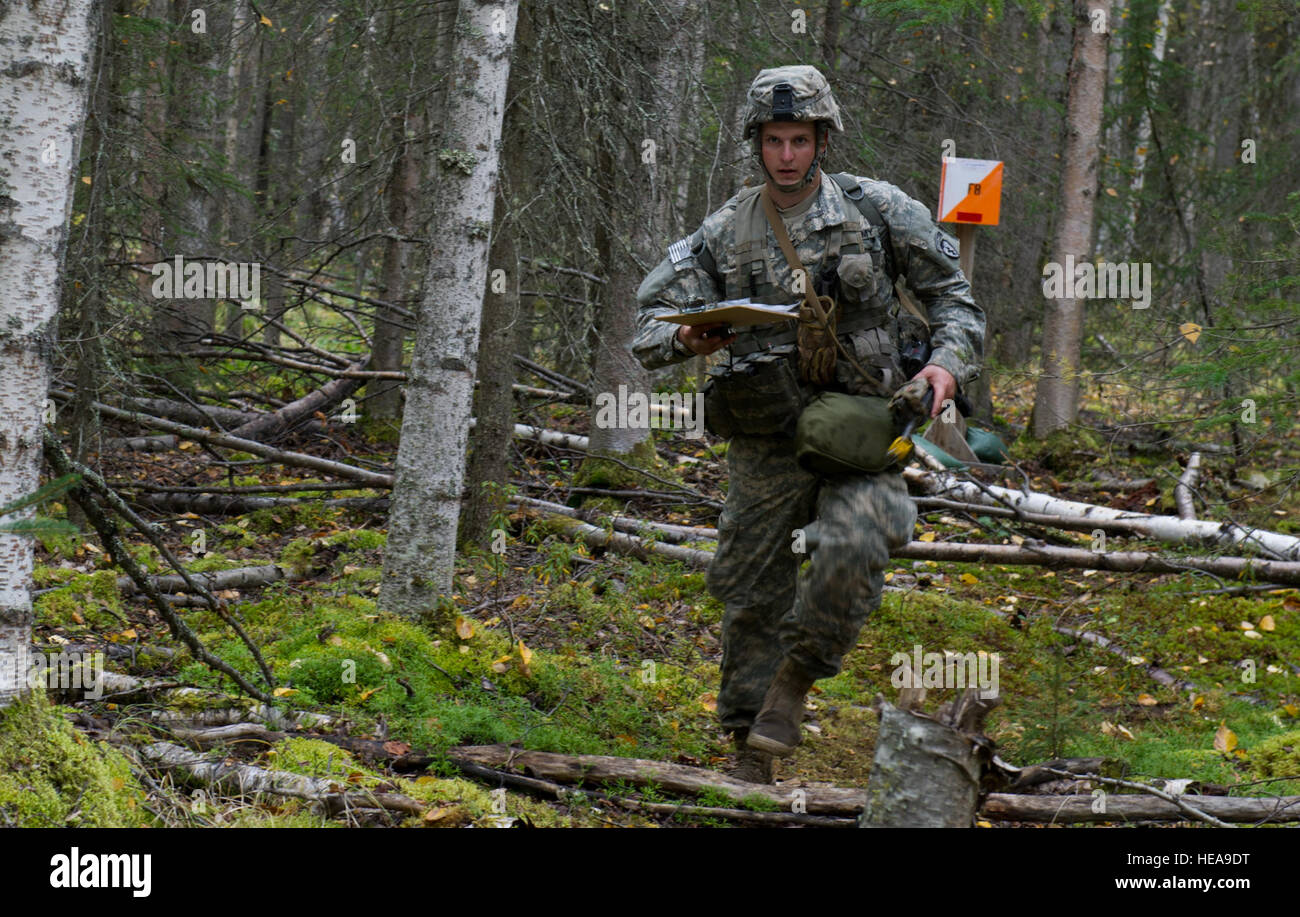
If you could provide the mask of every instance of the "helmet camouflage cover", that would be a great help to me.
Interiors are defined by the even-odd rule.
[[[814,66],[799,65],[765,69],[759,73],[749,88],[744,116],[744,139],[755,136],[761,124],[773,121],[826,122],[832,131],[844,132],[839,110],[826,79]]]

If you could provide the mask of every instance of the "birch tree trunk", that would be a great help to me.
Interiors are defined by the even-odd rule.
[[[1111,0],[1075,0],[1072,62],[1070,72],[1059,224],[1053,250],[1055,261],[1064,265],[1067,255],[1072,255],[1077,265],[1090,257],[1097,191],[1101,125],[1107,68],[1108,31],[1093,31],[1093,17],[1100,13],[1108,28]],[[1032,435],[1039,439],[1072,423],[1077,418],[1084,302],[1072,296],[1074,277],[1066,277],[1066,296],[1045,299],[1042,360],[1033,413]]]
[[[42,412],[46,401],[50,370],[48,362],[60,299],[60,277],[72,203],[71,184],[77,167],[90,83],[98,5],[90,0],[68,0],[59,4],[7,3],[0,7],[0,128],[0,277],[0,347],[5,372],[0,377],[0,505],[33,491],[38,487],[42,447]],[[31,624],[31,579],[35,553],[30,537],[0,533],[0,707],[6,706],[25,690],[26,660]]]
[[[484,301],[474,414],[476,421],[471,436],[466,475],[466,502],[460,528],[461,543],[484,545],[490,536],[488,526],[493,514],[505,508],[506,497],[499,487],[508,483],[511,442],[514,431],[515,402],[512,387],[517,372],[514,354],[528,351],[520,298],[521,281],[516,240],[519,232],[520,213],[512,210],[512,203],[523,200],[531,172],[526,142],[531,120],[524,96],[536,64],[531,12],[526,6],[519,14],[508,92],[510,110],[505,114],[503,129],[503,181],[499,183],[497,220],[490,255],[490,271],[504,271],[504,277],[497,277]],[[483,487],[490,482],[499,486],[491,491]]]
[[[434,210],[438,217],[432,230],[432,248],[419,315],[397,459],[380,606],[391,612],[416,618],[433,607],[437,596],[450,590],[454,568],[455,544],[479,338],[480,318],[487,276],[488,237],[493,214],[504,106],[519,0],[462,0],[446,111]]]

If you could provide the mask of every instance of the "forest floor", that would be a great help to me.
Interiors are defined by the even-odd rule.
[[[562,539],[536,515],[517,512],[496,522],[509,533],[504,554],[473,550],[460,554],[454,594],[437,627],[387,617],[376,610],[386,514],[323,506],[320,498],[379,495],[358,491],[288,493],[304,502],[228,517],[152,513],[193,572],[276,563],[298,578],[223,594],[276,675],[279,702],[333,717],[330,727],[227,748],[226,760],[333,780],[360,793],[404,793],[424,809],[387,819],[394,824],[441,826],[484,824],[609,826],[726,824],[715,817],[651,815],[597,800],[548,801],[466,778],[447,754],[457,746],[503,744],[559,753],[612,755],[723,769],[731,749],[715,718],[722,607],[705,589],[703,572],[678,563],[595,552]],[[913,649],[996,655],[1002,700],[985,725],[1003,760],[1020,766],[1062,757],[1106,757],[1127,777],[1185,778],[1245,795],[1300,794],[1300,589],[1224,594],[1230,584],[1196,573],[1164,576],[899,560],[892,565],[882,606],[868,621],[840,676],[819,682],[809,698],[804,745],[776,767],[781,785],[864,787],[869,779],[877,721],[873,699],[894,697],[892,657]],[[38,561],[35,644],[47,650],[74,645],[111,649],[107,668],[143,679],[237,695],[230,680],[191,658],[150,605],[118,593],[115,569],[93,537],[45,540]],[[1036,444],[1023,437],[1010,445],[1013,459],[1034,489],[1066,498],[1154,513],[1174,513],[1172,492],[1187,451],[1149,431],[1142,439],[1105,433],[1108,406],[1089,402],[1083,418],[1092,427]],[[1243,465],[1233,469],[1226,456],[1208,454],[1200,487],[1206,516],[1300,535],[1300,493],[1279,469],[1300,467],[1300,439],[1264,431]],[[146,767],[135,757],[132,779],[111,778],[145,820],[168,825],[338,825],[358,819],[322,816],[303,800],[206,790]],[[303,485],[319,479],[274,473],[233,475],[189,443],[180,452],[101,455],[100,467],[111,482]],[[123,749],[174,737],[155,714],[164,700],[125,703],[101,697],[61,709],[85,733]],[[581,454],[517,440],[512,476],[519,492],[562,503]],[[995,518],[923,511],[917,539],[1006,543],[1042,534]],[[200,605],[177,609],[212,651],[256,682],[259,671],[249,651],[217,616]],[[656,498],[621,500],[628,516],[686,525],[715,526],[717,509]],[[726,496],[723,466],[705,464],[657,470],[714,501]],[[1033,391],[1007,381],[999,385],[999,420],[1024,428]],[[585,433],[583,411],[552,405],[529,421]],[[352,454],[380,462],[391,458],[352,430],[334,435]],[[19,824],[64,823],[68,812],[53,804],[17,813]],[[323,738],[345,734],[382,743],[388,756],[345,750]],[[726,448],[658,433],[674,450],[712,459]],[[617,797],[663,803],[669,796],[653,787],[598,787]],[[1122,648],[1115,653],[1055,630],[1061,627],[1103,635]],[[152,572],[165,572],[156,551],[137,538],[132,547]],[[1196,686],[1184,692],[1152,680],[1152,665]],[[338,456],[336,445],[303,437],[288,447]],[[410,752],[430,756],[419,768],[398,771],[391,761]],[[725,794],[705,792],[692,805],[736,806]],[[1059,543],[1085,545],[1091,536],[1055,531]],[[1177,553],[1166,546],[1126,541],[1124,547]],[[1134,491],[1124,481],[1155,479]]]

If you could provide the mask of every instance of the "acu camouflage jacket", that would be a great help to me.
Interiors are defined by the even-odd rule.
[[[873,364],[882,375],[880,388],[892,392],[904,383],[897,361],[900,304],[888,269],[892,266],[926,307],[929,315],[932,352],[929,362],[947,369],[962,386],[980,375],[986,321],[959,266],[955,240],[936,226],[925,207],[892,184],[858,177],[856,190],[870,198],[888,227],[889,253],[884,252],[884,230],[868,221],[832,177],[825,172],[811,207],[789,231],[792,245],[814,279],[827,264],[838,265],[841,340],[848,340],[860,362]],[[802,298],[794,292],[794,276],[764,218],[755,187],[744,189],[707,218],[694,233],[670,247],[668,256],[645,278],[638,291],[638,330],[631,350],[646,368],[653,369],[691,358],[672,346],[678,325],[653,319],[694,305],[747,296],[770,303],[790,303]],[[728,350],[732,368],[742,361],[793,353],[794,342],[772,344],[777,326],[764,326],[758,333],[742,332]],[[839,360],[837,379],[848,368]]]

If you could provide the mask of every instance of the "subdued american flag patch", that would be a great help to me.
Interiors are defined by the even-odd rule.
[[[686,260],[691,256],[690,243],[689,237],[685,237],[671,244],[668,248],[668,255],[675,266]]]

